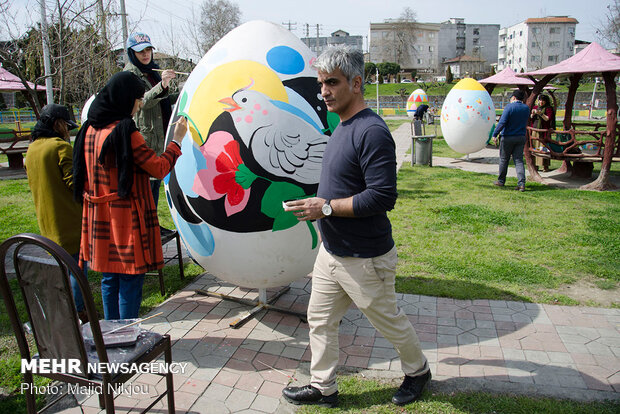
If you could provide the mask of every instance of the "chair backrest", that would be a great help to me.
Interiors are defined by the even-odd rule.
[[[79,320],[73,298],[70,281],[70,272],[75,275],[84,297],[86,310],[91,321],[95,319],[96,330],[100,332],[93,301],[86,279],[72,257],[54,242],[39,235],[31,234],[21,234],[10,238],[0,245],[0,287],[19,346],[22,358],[30,359],[30,352],[26,341],[22,324],[8,280],[8,270],[12,265],[20,290],[22,299],[26,309],[40,358],[53,360],[76,359],[80,361],[81,376],[88,377],[86,365],[88,360]]]

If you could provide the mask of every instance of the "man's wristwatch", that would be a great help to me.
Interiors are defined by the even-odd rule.
[[[326,200],[326,201],[322,207],[322,212],[325,216],[329,216],[332,214],[333,210],[330,204],[331,200]]]

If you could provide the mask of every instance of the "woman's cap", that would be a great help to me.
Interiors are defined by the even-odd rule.
[[[132,48],[136,52],[140,52],[148,47],[155,48],[151,43],[150,37],[146,33],[134,32],[128,38],[126,44],[126,49]]]
[[[48,104],[41,109],[40,115],[40,119],[44,122],[53,122],[57,119],[61,119],[65,121],[70,129],[78,128],[78,126],[70,117],[69,111],[65,106],[57,104]]]

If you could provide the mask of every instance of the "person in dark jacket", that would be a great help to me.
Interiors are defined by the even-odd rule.
[[[153,59],[154,49],[149,36],[144,33],[137,32],[131,34],[127,40],[126,46],[128,61],[123,70],[131,72],[140,78],[146,90],[143,99],[143,108],[134,116],[134,120],[148,147],[152,149],[157,155],[161,155],[165,149],[165,136],[172,111],[170,99],[170,83],[176,76],[175,71],[170,69],[160,71],[158,66]],[[150,183],[156,208],[158,203],[161,180],[152,177]]]
[[[42,108],[39,119],[32,130],[32,143],[29,145],[25,160],[25,166],[28,178],[28,182],[33,196],[37,220],[41,234],[59,245],[77,260],[79,256],[81,229],[81,206],[73,198],[73,150],[69,140],[70,136],[69,131],[78,127],[70,117],[69,111],[65,106],[57,104],[49,104]],[[71,274],[71,285],[76,308],[81,321],[86,323],[87,319],[82,295],[74,275]],[[83,274],[87,274],[86,268]]]
[[[518,180],[518,184],[515,189],[519,191],[525,191],[525,185],[526,179],[523,158],[523,153],[526,140],[526,128],[530,114],[530,109],[523,101],[525,97],[525,93],[520,90],[515,90],[512,95],[509,103],[504,109],[493,135],[496,140],[500,133],[502,133],[502,137],[500,141],[500,152],[499,175],[497,180],[493,185],[504,187],[505,183],[508,166],[511,157],[513,158],[516,170]]]
[[[394,207],[397,196],[395,143],[385,122],[365,105],[363,95],[363,53],[347,46],[331,47],[319,57],[313,66],[318,69],[318,80],[327,109],[339,116],[341,122],[330,137],[324,152],[317,197],[288,202],[285,210],[294,212],[300,221],[317,220],[323,243],[320,248],[314,265],[311,296],[308,308],[308,321],[310,329],[311,367],[311,383],[302,387],[288,387],[283,390],[284,398],[295,404],[317,404],[334,407],[338,404],[336,373],[339,357],[338,328],[351,303],[355,304],[382,335],[393,344],[400,357],[405,379],[392,399],[393,404],[404,405],[419,398],[425,385],[430,381],[431,373],[414,328],[404,312],[398,307],[395,292],[395,277],[397,253],[387,212]]]

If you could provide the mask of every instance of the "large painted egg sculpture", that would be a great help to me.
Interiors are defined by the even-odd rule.
[[[315,222],[299,222],[293,213],[283,211],[283,201],[314,196],[317,190],[324,148],[339,119],[336,115],[328,112],[320,94],[315,71],[311,66],[316,57],[299,39],[281,26],[263,21],[251,21],[232,30],[211,48],[188,77],[174,109],[172,121],[183,115],[188,119],[189,135],[182,141],[182,154],[170,175],[164,180],[168,202],[174,222],[191,257],[214,276],[242,287],[259,288],[282,286],[311,272],[319,242]],[[172,125],[168,131],[168,141],[173,136]]]
[[[470,78],[465,78],[458,82],[447,95],[441,108],[441,129],[446,143],[455,151],[465,154],[473,153],[482,149],[486,146],[490,132],[495,120],[495,109],[490,95],[480,83]]]
[[[411,93],[407,100],[406,106],[407,116],[409,117],[413,117],[419,105],[425,104],[428,105],[428,97],[426,93],[421,89],[417,89]]]

